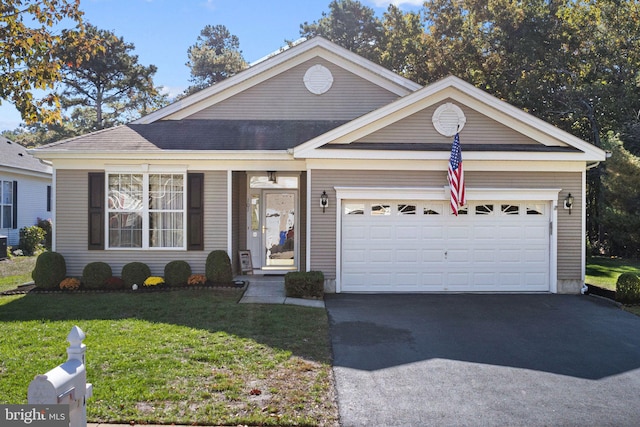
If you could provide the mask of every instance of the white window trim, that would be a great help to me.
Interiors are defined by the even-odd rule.
[[[105,250],[116,251],[138,251],[142,250],[159,251],[186,251],[187,249],[187,182],[187,167],[178,165],[155,165],[144,164],[140,165],[109,165],[105,169]],[[149,215],[150,211],[148,202],[149,198],[149,175],[153,174],[179,174],[183,176],[183,207],[182,211],[183,215],[183,245],[180,247],[149,247]],[[141,211],[142,221],[142,247],[111,247],[109,236],[109,214],[116,211],[110,210],[108,206],[109,188],[109,174],[141,174],[143,177],[143,195],[142,197],[145,202]]]

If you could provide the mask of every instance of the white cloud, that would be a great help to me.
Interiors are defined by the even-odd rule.
[[[175,98],[178,95],[182,94],[186,88],[187,87],[174,87],[162,85],[161,88],[160,93],[168,95],[169,99],[171,100]]]

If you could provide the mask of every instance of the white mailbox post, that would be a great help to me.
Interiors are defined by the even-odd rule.
[[[87,347],[82,342],[86,336],[78,326],[74,326],[67,337],[70,344],[67,350],[68,357],[67,361],[42,375],[37,375],[28,388],[28,404],[69,404],[69,427],[86,427],[86,400],[92,396],[92,385],[86,383],[85,353]]]

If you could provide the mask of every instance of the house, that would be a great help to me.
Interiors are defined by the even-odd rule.
[[[0,136],[0,235],[7,237],[7,245],[12,246],[18,246],[20,237],[18,232],[22,227],[37,225],[38,218],[45,219],[51,218],[52,167],[29,154],[24,147],[5,138]]]
[[[274,55],[235,76],[126,125],[62,141],[35,150],[36,156],[53,162],[55,179],[55,249],[66,257],[69,274],[79,274],[89,261],[107,261],[116,273],[131,260],[146,262],[158,276],[167,262],[178,259],[188,261],[195,272],[203,272],[207,254],[213,249],[226,249],[239,272],[239,251],[249,251],[255,274],[280,274],[292,270],[324,272],[327,292],[543,292],[578,293],[584,283],[585,171],[605,158],[605,152],[452,76],[423,87],[321,38],[313,38]],[[467,202],[456,215],[451,214],[447,171],[454,133],[458,132],[462,146]]]

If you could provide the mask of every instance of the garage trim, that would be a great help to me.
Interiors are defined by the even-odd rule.
[[[342,205],[344,200],[353,199],[421,200],[449,200],[450,190],[448,186],[441,187],[334,187],[336,194],[336,293],[340,293],[342,289]],[[550,203],[550,238],[549,271],[550,292],[557,293],[557,221],[558,197],[562,189],[556,188],[466,188],[466,200],[506,201],[511,200],[538,200]]]

